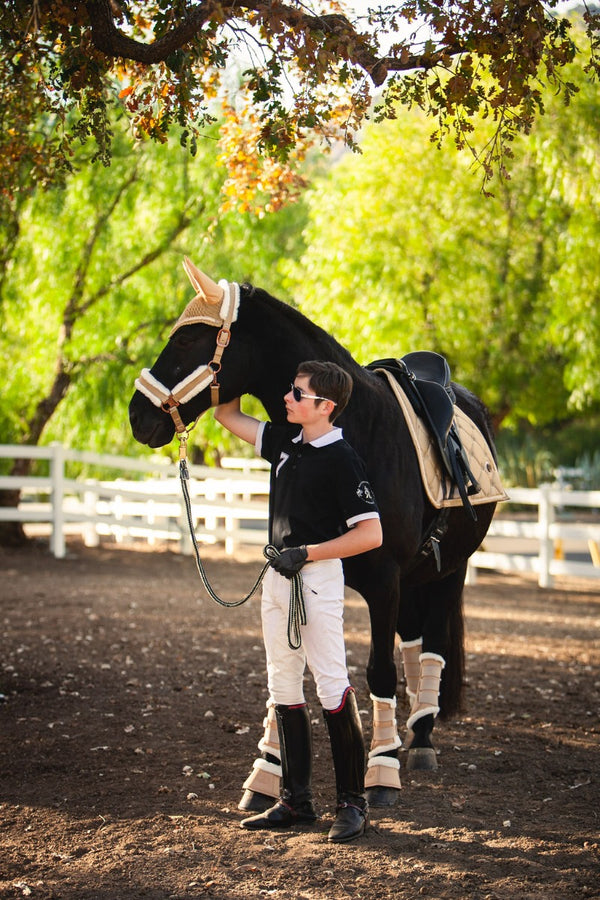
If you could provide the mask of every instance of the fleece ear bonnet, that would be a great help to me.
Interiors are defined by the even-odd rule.
[[[234,283],[229,283],[225,280],[221,280],[218,284],[198,269],[186,256],[183,265],[196,294],[186,307],[171,331],[170,337],[182,326],[197,323],[203,323],[219,328],[225,323],[230,323],[236,321],[239,307],[239,286]]]

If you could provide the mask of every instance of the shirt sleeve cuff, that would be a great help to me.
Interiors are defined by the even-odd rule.
[[[262,420],[259,424],[255,440],[255,450],[258,456],[262,456],[262,440],[266,422]]]
[[[371,519],[379,519],[380,517],[379,513],[375,511],[371,512],[368,512],[354,516],[346,520],[346,525],[350,528],[357,524],[360,521]]]

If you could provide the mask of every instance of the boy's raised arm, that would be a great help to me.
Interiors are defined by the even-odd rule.
[[[240,399],[236,398],[229,402],[218,405],[214,410],[214,417],[221,425],[241,439],[251,444],[255,444],[260,421],[254,417],[248,415],[242,412],[240,408]]]

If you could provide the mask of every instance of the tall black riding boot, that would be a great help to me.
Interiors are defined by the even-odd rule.
[[[276,705],[275,710],[281,751],[282,773],[282,793],[280,799],[274,806],[262,813],[242,820],[241,826],[248,829],[270,829],[285,828],[295,824],[305,824],[312,823],[317,819],[312,800],[311,778],[312,774],[312,736],[308,708],[305,704],[301,706]]]
[[[341,708],[335,711],[324,710],[324,716],[329,732],[336,778],[337,806],[336,820],[329,831],[328,840],[332,842],[343,842],[351,840],[363,834],[368,823],[368,805],[364,792],[365,752],[362,729],[355,696],[353,689],[346,691]]]

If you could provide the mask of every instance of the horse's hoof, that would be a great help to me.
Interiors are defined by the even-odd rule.
[[[238,809],[245,811],[261,813],[272,807],[277,799],[258,792],[246,789],[238,805]]]
[[[377,786],[366,789],[366,795],[369,806],[374,808],[391,807],[395,806],[398,800],[400,791],[398,789],[380,786]]]
[[[436,771],[438,767],[437,759],[435,751],[432,747],[418,747],[407,750],[407,758],[406,767],[408,771]]]

